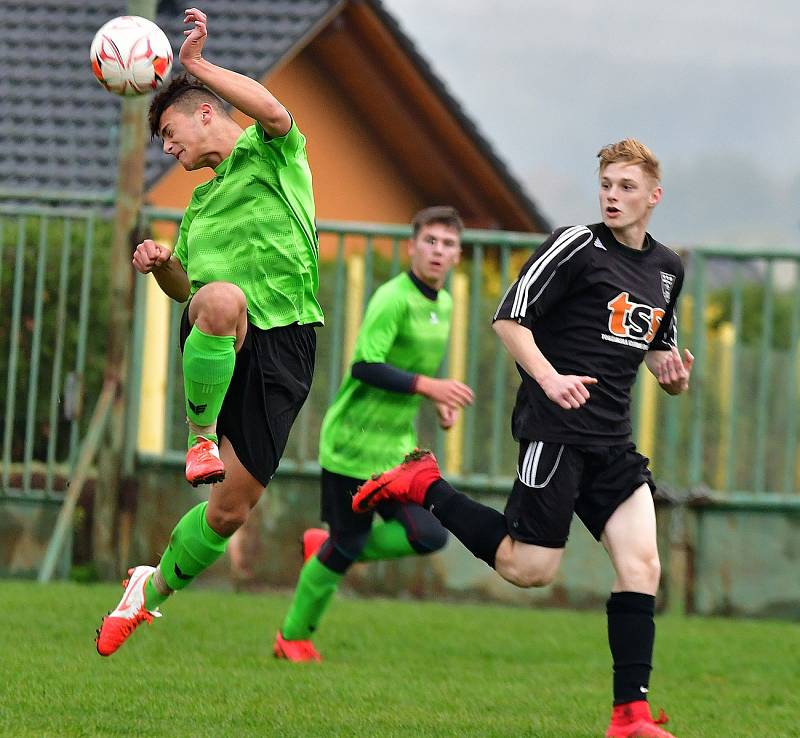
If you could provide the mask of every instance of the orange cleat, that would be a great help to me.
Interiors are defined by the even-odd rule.
[[[426,492],[433,482],[442,477],[434,454],[428,450],[415,449],[412,453],[408,454],[400,465],[379,474],[374,475],[357,489],[352,502],[352,509],[356,512],[367,512],[385,500],[392,499],[402,502],[423,505]]]
[[[145,566],[141,566],[128,570],[129,578],[122,583],[125,589],[122,599],[114,610],[104,617],[95,639],[97,651],[101,656],[110,656],[119,648],[142,622],[151,623],[154,617],[160,617],[161,613],[157,609],[151,612],[145,608],[144,588],[151,574],[155,571],[155,567]]]
[[[311,528],[304,531],[301,544],[302,548],[303,563],[307,562],[311,557],[315,555],[324,542],[328,539],[329,535],[326,530],[318,528]]]
[[[651,716],[648,702],[644,700],[640,700],[632,702],[613,706],[611,721],[608,729],[605,734],[606,738],[675,738],[672,734],[657,726],[667,723],[668,719],[663,710],[660,710],[658,718],[654,720]]]
[[[279,659],[284,659],[293,662],[321,662],[322,658],[315,648],[311,640],[290,640],[284,639],[280,631],[278,631],[273,649],[274,656]]]
[[[221,482],[225,477],[225,470],[224,465],[220,458],[219,451],[216,443],[202,436],[197,436],[197,440],[189,449],[186,456],[186,480],[195,487],[199,485]]]

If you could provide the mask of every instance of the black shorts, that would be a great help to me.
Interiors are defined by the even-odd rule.
[[[595,539],[599,540],[607,522],[616,509],[642,485],[647,484],[654,493],[655,485],[648,467],[649,460],[638,452],[632,442],[613,446],[573,445],[550,442],[520,440],[517,478],[504,510],[509,533],[514,540],[551,548],[564,548],[568,537],[574,511]]]
[[[379,503],[374,510],[366,513],[355,513],[352,509],[352,497],[356,490],[365,480],[343,475],[321,468],[321,496],[320,500],[321,512],[319,517],[329,525],[332,536],[342,535],[346,536],[364,534],[371,529],[375,510],[385,521],[396,517],[403,504],[398,502],[389,500]]]
[[[314,325],[291,325],[264,330],[248,322],[247,332],[241,348],[236,357],[234,372],[217,421],[217,435],[227,437],[242,464],[253,477],[266,486],[274,475],[286,446],[290,430],[309,393],[315,365],[316,335]],[[187,306],[181,319],[180,336],[181,351],[191,330]]]

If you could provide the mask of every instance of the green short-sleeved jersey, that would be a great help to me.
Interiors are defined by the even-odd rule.
[[[339,389],[334,402],[327,412],[323,421],[320,440],[320,465],[330,471],[360,479],[398,464],[417,445],[415,422],[421,399],[420,395],[395,392],[375,387],[356,379],[348,372]],[[403,273],[378,288],[369,302],[354,350],[353,362],[385,363],[416,374],[435,375],[446,351],[452,308],[452,297],[441,289],[434,301],[423,295],[408,275]]]
[[[196,188],[183,217],[174,254],[187,273],[192,294],[211,281],[226,281],[239,285],[247,299],[249,316],[252,323],[262,329],[293,324],[323,323],[323,315],[316,298],[318,286],[318,249],[311,175],[306,156],[305,138],[293,121],[290,130],[283,137],[269,138],[258,123],[246,128],[239,137],[230,155],[215,168],[216,177]]]

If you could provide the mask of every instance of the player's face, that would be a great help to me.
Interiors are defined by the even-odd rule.
[[[410,241],[409,251],[411,259],[411,267],[414,274],[426,284],[436,289],[441,288],[450,269],[459,261],[461,252],[460,237],[458,230],[447,225],[438,223],[432,223],[422,227],[415,238]]]
[[[661,200],[661,186],[644,172],[639,164],[621,163],[613,163],[606,166],[600,176],[600,202],[602,221],[613,230],[619,230],[638,224],[646,224],[653,207]]]
[[[202,161],[204,130],[199,118],[199,109],[193,113],[182,112],[174,106],[170,106],[162,114],[160,121],[160,133],[162,140],[164,153],[175,157],[180,164],[188,171],[206,166]]]

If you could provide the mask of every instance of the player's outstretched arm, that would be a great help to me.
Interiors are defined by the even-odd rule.
[[[655,376],[663,390],[671,395],[677,395],[688,390],[690,377],[694,360],[693,354],[686,348],[683,357],[674,345],[670,351],[649,351],[645,357],[645,362],[651,373]]]
[[[598,379],[588,376],[566,375],[559,374],[538,347],[532,333],[527,327],[509,319],[498,319],[493,324],[493,328],[508,351],[514,359],[541,387],[548,398],[564,409],[577,409],[586,403],[590,396],[587,385],[596,384]]]
[[[419,374],[414,387],[415,393],[424,396],[438,405],[442,404],[454,408],[460,408],[473,403],[475,395],[469,386],[457,380],[451,379],[440,379]]]
[[[137,246],[132,258],[132,264],[137,271],[143,274],[152,273],[163,292],[178,302],[184,302],[188,299],[190,292],[190,286],[188,278],[181,264],[171,253],[168,249],[150,239],[146,239]]]
[[[270,137],[279,137],[285,135],[291,127],[291,118],[288,112],[276,98],[258,82],[243,75],[211,63],[202,57],[202,52],[207,36],[207,15],[196,8],[190,8],[185,11],[184,23],[194,26],[184,31],[186,37],[179,53],[179,59],[188,73],[194,76],[221,98],[243,113],[259,122]]]

